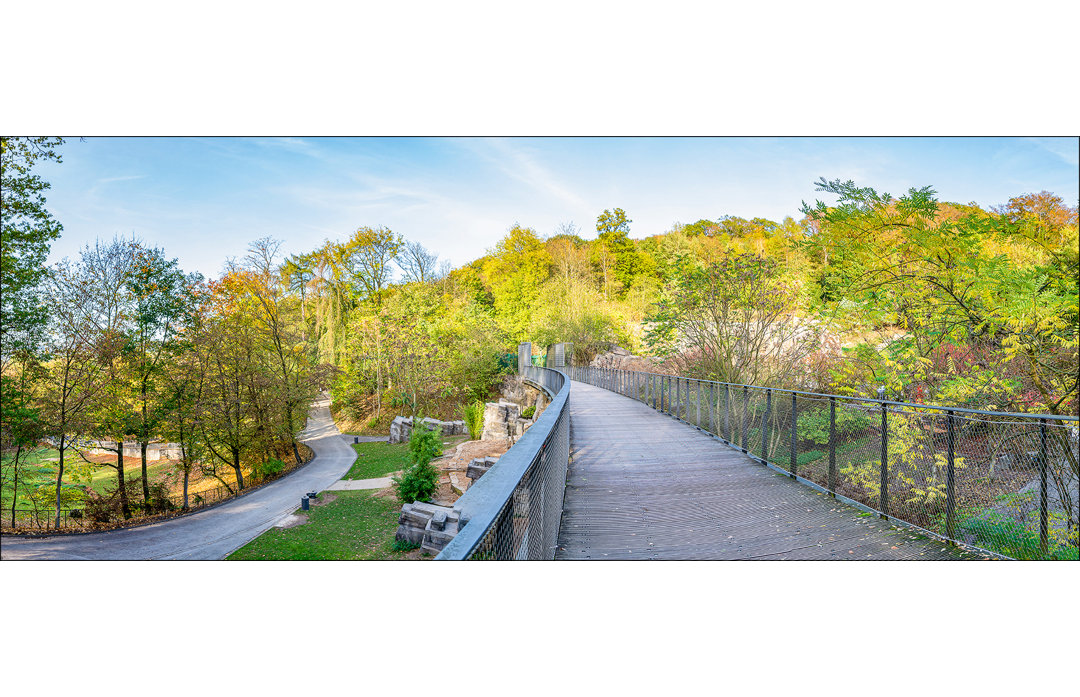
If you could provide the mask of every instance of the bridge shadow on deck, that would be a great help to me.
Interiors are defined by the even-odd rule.
[[[668,559],[672,560],[801,559],[951,560],[976,557],[893,525],[775,472],[708,435],[636,401],[601,388],[574,381],[571,390],[572,463],[567,476],[564,505],[556,559]]]

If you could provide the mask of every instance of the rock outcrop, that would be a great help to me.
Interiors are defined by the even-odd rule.
[[[484,425],[481,440],[516,440],[534,423],[535,419],[526,419],[521,416],[521,406],[516,403],[501,400],[497,402],[490,402],[485,404]]]
[[[658,369],[663,360],[652,357],[643,357],[634,355],[622,347],[615,346],[608,351],[597,355],[589,365],[593,367],[648,372],[664,372]]]
[[[389,441],[391,444],[407,442],[410,438],[414,422],[413,417],[397,416],[391,424]],[[428,417],[426,417],[420,421],[429,428],[437,429],[444,436],[463,435],[469,433],[464,421],[442,421]]]

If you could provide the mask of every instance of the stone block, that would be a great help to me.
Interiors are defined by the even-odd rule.
[[[437,554],[457,532],[459,528],[460,513],[452,508],[424,502],[415,502],[403,505],[395,538],[416,544],[420,544],[425,551]]]
[[[392,422],[390,426],[390,432],[389,443],[393,444],[406,442],[410,439],[413,422],[412,417],[397,416]]]
[[[487,456],[489,457],[477,458],[473,459],[469,464],[466,471],[466,475],[470,480],[475,481],[481,477],[485,473],[498,461],[497,457]]]

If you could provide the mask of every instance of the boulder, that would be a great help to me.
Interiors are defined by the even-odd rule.
[[[501,400],[497,402],[490,402],[485,405],[484,426],[481,440],[497,440],[510,438],[514,436],[514,421],[520,417],[521,406],[516,403]]]
[[[437,555],[458,532],[460,523],[459,512],[450,507],[418,501],[403,505],[395,540],[403,540],[422,545],[420,550]]]

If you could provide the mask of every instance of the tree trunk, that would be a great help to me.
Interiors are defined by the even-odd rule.
[[[14,474],[11,509],[11,525],[14,529],[16,510],[16,504],[18,496],[19,461],[22,451],[22,444],[17,447],[14,463]]]
[[[142,419],[140,431],[141,461],[141,474],[144,503],[145,507],[149,505],[148,473],[147,470],[147,448],[149,436],[148,432],[147,395],[147,382],[145,376],[142,381],[141,387],[142,407],[141,405]]]
[[[242,491],[244,487],[243,477],[240,464],[240,451],[234,449],[232,452],[233,458],[233,462],[232,466],[234,470],[238,486],[238,491]]]
[[[123,442],[121,438],[116,441],[117,451],[117,461],[116,466],[119,485],[119,492],[121,503],[122,513],[125,520],[130,519],[131,515],[127,494],[124,467]]]
[[[148,485],[148,472],[147,453],[148,445],[145,434],[140,442],[141,450],[141,474],[144,504],[149,505],[150,499]]]
[[[55,495],[55,510],[56,516],[55,529],[59,530],[60,526],[61,510],[61,495],[62,479],[65,467],[65,455],[66,447],[65,436],[62,434],[59,443],[59,456]]]

